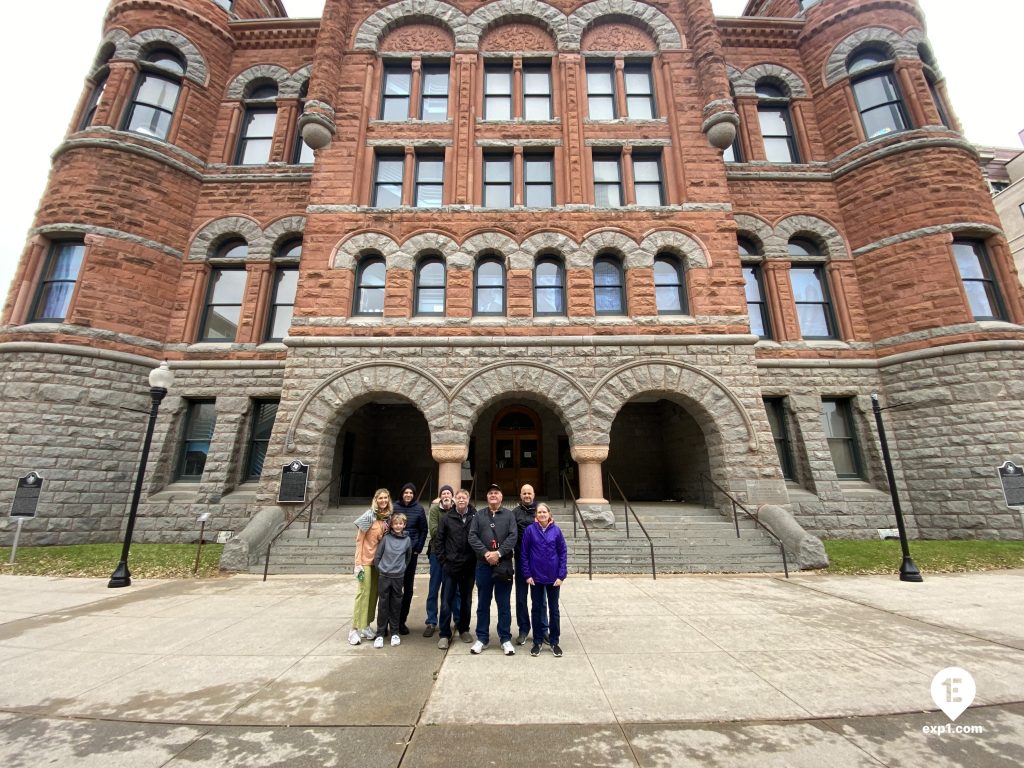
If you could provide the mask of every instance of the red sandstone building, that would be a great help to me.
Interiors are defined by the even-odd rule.
[[[49,489],[24,537],[38,544],[118,537],[142,438],[147,372],[165,358],[177,377],[158,421],[137,535],[156,541],[190,537],[198,511],[255,548],[286,514],[276,501],[281,466],[296,458],[311,465],[311,494],[330,483],[327,505],[412,480],[459,483],[466,462],[477,483],[535,484],[541,496],[560,496],[560,471],[570,469],[585,507],[597,515],[606,507],[604,474],[611,471],[631,500],[700,499],[701,474],[742,495],[748,480],[785,480],[796,521],[819,535],[866,535],[893,522],[868,395],[903,406],[888,413],[899,487],[912,530],[923,536],[1021,537],[1019,524],[1004,506],[994,466],[1019,456],[1024,335],[1021,288],[973,149],[959,131],[915,1],[752,0],[741,19],[715,19],[708,0],[327,1],[322,20],[289,20],[278,0],[113,0],[79,106],[61,147],[0,328],[0,380],[5,394],[0,463],[7,478],[38,470]]]

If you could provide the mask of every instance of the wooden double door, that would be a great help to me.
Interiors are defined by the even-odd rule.
[[[491,478],[501,486],[505,497],[511,501],[517,498],[522,485],[531,484],[538,495],[542,492],[543,465],[541,453],[542,445],[541,422],[536,413],[524,406],[510,406],[499,412],[492,425]]]

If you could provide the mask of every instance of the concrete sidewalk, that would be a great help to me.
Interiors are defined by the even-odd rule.
[[[966,575],[927,575],[923,584],[903,584],[894,577],[753,576],[571,577],[563,591],[562,658],[529,656],[527,644],[511,659],[493,647],[477,658],[459,641],[446,653],[421,636],[425,579],[418,580],[410,634],[397,649],[346,644],[355,582],[349,577],[274,576],[266,583],[248,576],[202,581],[140,582],[125,590],[107,590],[105,580],[0,576],[0,764],[6,766],[359,766],[732,766],[1020,766],[1024,760],[1024,570]],[[978,684],[975,702],[953,724],[932,702],[932,676],[950,665],[968,670]]]

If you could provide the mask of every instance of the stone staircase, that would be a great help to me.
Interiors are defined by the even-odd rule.
[[[781,552],[776,542],[749,520],[740,519],[740,538],[736,537],[733,521],[714,510],[691,504],[643,503],[632,506],[653,540],[657,573],[722,573],[781,572],[783,568]],[[365,505],[332,507],[314,521],[310,538],[306,539],[306,521],[299,520],[277,540],[271,551],[269,573],[350,573],[353,565],[356,530],[351,522],[364,511]],[[614,505],[617,527],[613,529],[590,529],[594,573],[651,573],[650,547],[638,525],[630,518],[630,537],[626,536],[622,504]],[[571,513],[552,501],[553,512],[567,540],[570,573],[586,573],[588,568],[588,541],[580,524],[574,538]],[[428,573],[427,558],[421,555],[418,572]],[[250,572],[263,573],[263,556]]]

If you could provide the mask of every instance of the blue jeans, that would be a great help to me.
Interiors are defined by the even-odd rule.
[[[426,603],[426,619],[425,624],[439,626],[439,617],[438,606],[444,579],[444,572],[442,567],[434,554],[430,552],[428,556],[429,568],[429,582]],[[461,604],[458,598],[458,589],[455,594],[456,598],[452,605],[452,615],[454,622],[458,626],[461,613]]]
[[[515,576],[516,621],[520,633],[527,634],[531,632],[531,612],[528,606],[527,595],[533,596],[519,566],[521,560],[517,551],[515,561],[516,565]],[[539,636],[534,632],[535,641],[540,642],[548,632],[546,613],[541,624],[542,632]],[[544,600],[543,594],[540,599]]]
[[[511,641],[511,607],[510,602],[513,585],[511,581],[494,580],[493,575],[493,568],[485,562],[476,564],[476,581],[478,597],[476,636],[479,641],[485,644],[489,643],[489,633],[490,611],[492,596],[497,602],[498,621],[497,626],[499,641],[503,643]]]
[[[546,623],[551,645],[558,645],[560,637],[560,620],[559,599],[560,587],[549,584],[535,584],[530,587],[532,607],[532,621],[534,644],[539,644],[543,640]]]

